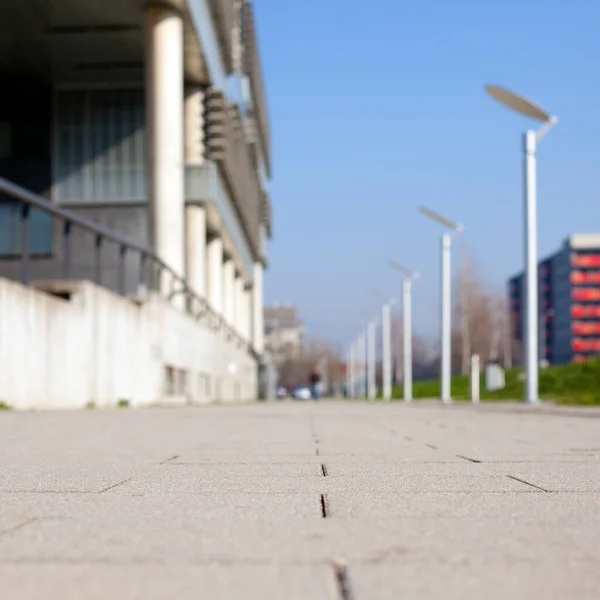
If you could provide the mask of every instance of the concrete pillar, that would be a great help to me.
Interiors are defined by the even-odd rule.
[[[210,305],[217,313],[222,314],[223,310],[223,250],[223,242],[220,237],[216,237],[208,242],[206,254],[207,262],[207,298]]]
[[[243,304],[244,300],[244,282],[241,273],[237,273],[235,281],[235,311],[234,324],[237,331],[245,337],[244,332],[243,316],[244,308]]]
[[[223,264],[223,288],[224,308],[223,313],[226,320],[229,325],[233,325],[234,311],[234,289],[235,267],[232,258],[227,258]]]
[[[195,292],[202,297],[206,297],[207,289],[207,245],[206,212],[203,206],[194,205],[186,206],[186,245],[187,275],[188,283]]]
[[[200,296],[205,297],[207,288],[206,275],[206,218],[205,207],[195,205],[186,207],[186,262],[187,268],[186,275],[191,288]],[[184,106],[185,124],[185,165],[192,167],[202,165],[204,161],[204,129],[203,106],[204,94],[202,88],[196,85],[187,85],[185,89],[185,102]]]
[[[184,86],[183,39],[183,21],[180,12],[161,4],[149,4],[145,10],[146,26],[146,83],[148,188],[150,215],[150,237],[152,245],[159,256],[179,275],[185,275],[185,260],[184,241],[185,237],[184,212],[184,149],[183,90]],[[168,279],[160,283],[161,288],[168,285]]]
[[[200,86],[188,84],[185,88],[185,165],[197,166],[204,163],[204,111],[203,107],[204,97],[204,92]]]
[[[255,261],[253,271],[252,309],[252,336],[254,347],[257,353],[262,354],[264,350],[264,336],[263,313],[263,264]]]

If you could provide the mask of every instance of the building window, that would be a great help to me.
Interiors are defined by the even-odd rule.
[[[22,232],[21,219],[22,203],[2,199],[0,203],[0,257],[19,257],[22,252],[21,236]],[[28,249],[29,255],[41,257],[51,255],[52,249],[52,216],[36,208],[30,208],[29,214]]]
[[[133,90],[95,90],[61,91],[56,96],[55,149],[54,168],[56,184],[56,201],[63,203],[108,203],[141,202],[146,200],[145,135],[145,110],[143,89]]]

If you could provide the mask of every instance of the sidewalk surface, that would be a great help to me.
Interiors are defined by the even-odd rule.
[[[0,597],[8,599],[197,600],[272,599],[276,600],[521,599],[600,598],[600,418],[580,418],[577,411],[495,410],[457,406],[348,403],[332,402],[300,402],[196,408],[0,414]]]

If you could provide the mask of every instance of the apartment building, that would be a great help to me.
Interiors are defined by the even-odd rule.
[[[562,364],[574,361],[582,362],[600,353],[600,234],[575,234],[568,237],[558,251],[540,262],[538,266],[538,282],[539,354],[540,360],[546,360],[551,364]],[[522,346],[524,331],[523,317],[525,297],[523,272],[512,277],[508,282],[513,341],[518,347]]]
[[[265,340],[265,344],[275,365],[280,365],[285,361],[299,358],[303,351],[305,329],[303,323],[299,320],[296,307],[292,305],[285,305],[276,304],[264,307]]]

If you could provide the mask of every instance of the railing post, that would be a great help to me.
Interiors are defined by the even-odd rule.
[[[479,403],[480,397],[480,362],[479,355],[475,354],[471,357],[470,384],[471,399],[472,403]]]
[[[28,204],[23,203],[20,207],[21,233],[21,283],[27,285],[29,281],[29,222],[29,218],[30,208]]]
[[[103,238],[102,235],[97,235],[95,242],[95,283],[100,286],[102,281],[101,272],[102,263],[101,262],[101,255]]]
[[[147,255],[143,251],[140,255],[140,257],[138,291],[139,292],[146,294],[147,288]]]
[[[125,296],[125,262],[127,251],[127,247],[123,245],[124,246],[120,246],[119,253],[119,289],[121,294]]]
[[[69,221],[65,221],[63,225],[63,252],[64,254],[63,271],[64,280],[69,279],[70,273],[70,250],[71,240],[70,236],[71,228],[71,224]]]

